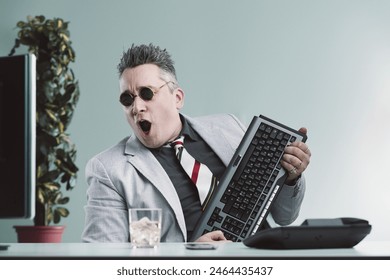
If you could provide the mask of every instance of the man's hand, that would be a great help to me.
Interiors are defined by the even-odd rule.
[[[222,231],[214,231],[207,233],[198,238],[195,242],[231,242],[231,241],[226,239]]]
[[[285,148],[284,152],[285,152],[282,159],[281,164],[288,172],[288,176],[286,182],[287,185],[294,185],[296,181],[299,177],[306,169],[310,163],[311,153],[306,143],[300,142],[292,142],[289,146]],[[307,134],[307,128],[300,128],[299,131],[304,134]]]

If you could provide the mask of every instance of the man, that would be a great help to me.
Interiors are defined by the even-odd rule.
[[[116,145],[92,158],[88,163],[86,169],[86,176],[88,184],[88,204],[86,208],[86,222],[83,234],[83,242],[129,242],[128,208],[163,208],[163,217],[161,235],[161,242],[182,242],[191,240],[191,233],[202,212],[199,192],[176,158],[175,152],[168,144],[184,134],[184,146],[192,156],[207,166],[216,177],[220,178],[233,155],[245,132],[245,127],[232,115],[217,115],[198,118],[192,118],[179,113],[184,104],[184,91],[179,86],[172,60],[167,51],[151,44],[131,47],[123,56],[118,66],[120,77],[120,98],[125,114],[134,134],[124,139]],[[305,183],[302,173],[308,166],[311,154],[305,143],[293,143],[285,149],[282,165],[289,173],[288,179],[270,211],[277,224],[286,225],[292,223],[298,215],[305,189]],[[226,241],[222,231],[214,231],[197,239],[197,241]],[[306,129],[301,127],[301,132],[306,133]]]

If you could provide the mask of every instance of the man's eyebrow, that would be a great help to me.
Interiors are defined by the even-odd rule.
[[[120,94],[127,94],[132,95],[132,93],[127,89]]]

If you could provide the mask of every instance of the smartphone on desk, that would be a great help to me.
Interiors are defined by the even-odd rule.
[[[213,250],[217,249],[217,245],[209,243],[196,242],[192,242],[190,243],[186,243],[184,244],[187,249],[194,250]]]

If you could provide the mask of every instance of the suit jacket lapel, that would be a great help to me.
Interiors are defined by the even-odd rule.
[[[186,229],[184,217],[180,201],[177,194],[175,189],[171,181],[163,168],[151,152],[146,148],[142,144],[136,137],[132,135],[129,139],[126,144],[125,153],[127,157],[128,162],[131,164],[157,188],[168,202],[175,214],[180,227],[182,231],[184,236],[186,237]]]
[[[206,122],[199,122],[198,120],[185,116],[188,121],[192,127],[208,144],[211,148],[220,158],[226,167],[228,165],[236,149],[230,145],[232,144],[227,140],[222,132],[219,128],[215,127],[211,124]]]

